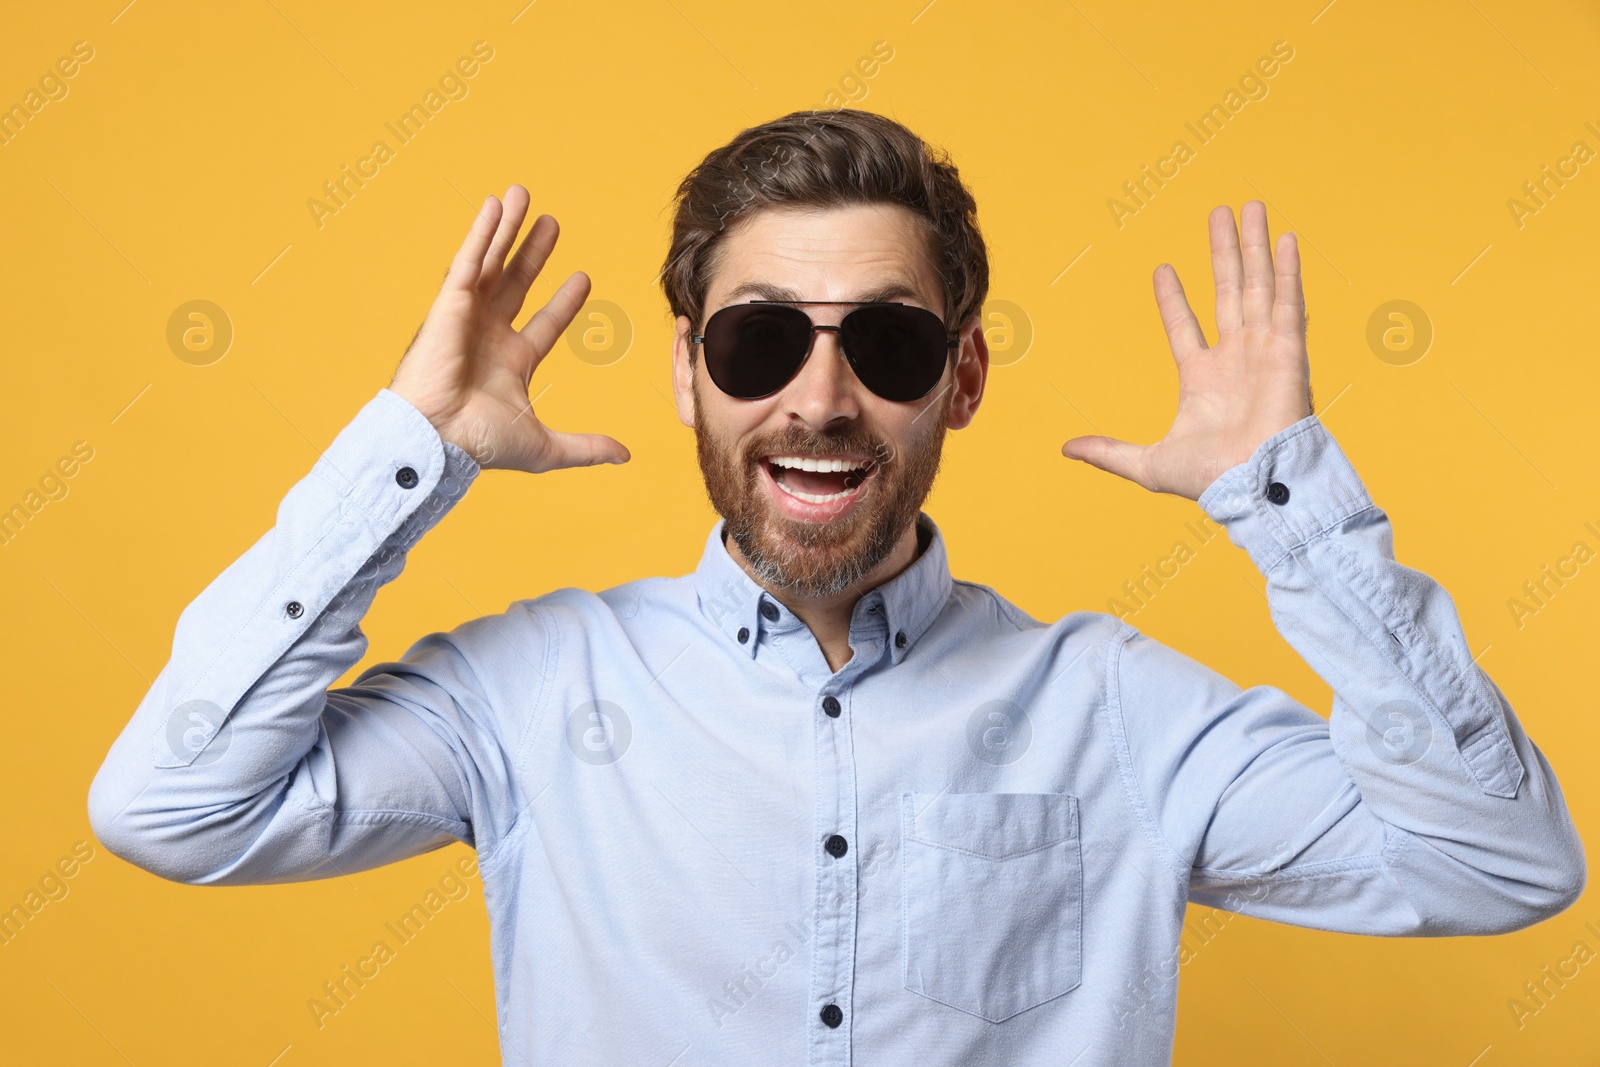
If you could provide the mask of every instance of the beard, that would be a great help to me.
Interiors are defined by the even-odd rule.
[[[937,476],[953,389],[943,389],[938,411],[916,421],[927,426],[900,451],[858,426],[821,434],[802,426],[791,426],[784,432],[749,442],[742,452],[702,428],[699,378],[693,384],[697,453],[708,497],[760,583],[805,597],[832,597],[862,582],[893,550],[906,529],[915,522]],[[827,523],[803,523],[782,515],[770,498],[759,465],[767,454],[813,455],[821,453],[855,453],[872,457],[876,465],[852,510]]]

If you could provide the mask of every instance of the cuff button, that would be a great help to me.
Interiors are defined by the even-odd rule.
[[[290,601],[286,606],[286,612],[289,617],[293,619],[299,619],[305,611],[301,603],[297,601]]]
[[[415,487],[418,483],[418,476],[414,469],[408,466],[404,466],[397,471],[395,477],[397,484],[404,489],[410,489]]]
[[[1281,506],[1289,500],[1290,494],[1288,487],[1282,483],[1274,481],[1267,486],[1266,497],[1272,504]]]

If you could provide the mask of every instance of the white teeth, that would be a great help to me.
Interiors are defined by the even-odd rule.
[[[772,456],[767,459],[774,467],[810,471],[839,473],[866,469],[869,464],[834,458],[819,458],[803,456]],[[781,489],[793,497],[812,504],[823,504],[852,496],[860,490],[860,485],[830,494],[815,494],[802,491],[784,484],[780,479],[774,477],[773,481]]]
[[[856,490],[849,490],[831,494],[822,495],[807,493],[790,488],[781,482],[774,482],[780,488],[790,495],[807,502],[814,504],[821,504],[850,496]]]
[[[820,459],[812,457],[774,456],[769,461],[779,467],[827,472],[842,472],[857,469],[861,466],[852,461],[837,459]]]

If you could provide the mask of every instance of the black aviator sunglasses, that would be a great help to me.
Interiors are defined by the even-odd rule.
[[[820,331],[836,332],[842,350],[858,379],[880,398],[904,403],[926,397],[943,374],[947,351],[959,346],[959,339],[951,336],[939,316],[925,309],[893,302],[862,303],[847,301],[754,301],[723,307],[708,318],[703,335],[690,336],[690,343],[701,343],[709,376],[722,392],[739,399],[761,399],[779,391],[797,376],[812,350],[815,334]],[[854,305],[837,326],[816,324],[798,305]]]

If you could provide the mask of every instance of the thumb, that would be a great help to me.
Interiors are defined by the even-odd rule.
[[[631,453],[619,442],[608,436],[597,434],[573,433],[550,431],[553,463],[551,469],[596,465],[604,463],[623,464],[631,458]]]
[[[1104,436],[1092,435],[1072,438],[1061,447],[1063,455],[1086,463],[1140,485],[1145,488],[1150,488],[1143,476],[1143,462],[1147,447]]]

